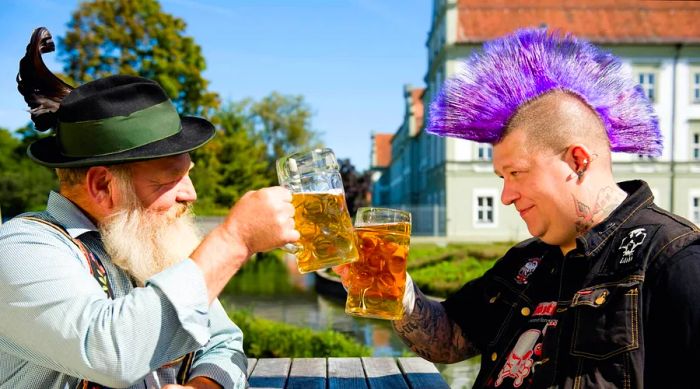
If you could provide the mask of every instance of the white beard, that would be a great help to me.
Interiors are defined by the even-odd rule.
[[[133,277],[139,286],[143,286],[146,280],[167,268],[188,258],[201,241],[201,236],[195,225],[191,207],[184,204],[178,204],[166,213],[157,213],[145,210],[131,190],[127,190],[127,203],[118,211],[106,219],[100,226],[100,231],[105,249],[110,256],[113,263]]]

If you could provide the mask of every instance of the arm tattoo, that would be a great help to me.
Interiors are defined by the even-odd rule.
[[[576,213],[579,218],[576,222],[576,231],[581,235],[585,233],[595,225],[609,215],[624,199],[619,193],[608,185],[600,190],[596,198],[596,203],[591,207],[572,195]]]
[[[405,344],[421,357],[436,363],[454,363],[478,354],[478,351],[466,337],[459,326],[449,319],[442,305],[438,302],[430,300],[415,286],[415,307],[410,316],[405,316],[400,320],[392,322],[393,327]]]

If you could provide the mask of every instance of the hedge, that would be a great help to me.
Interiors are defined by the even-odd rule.
[[[288,357],[294,358],[301,357],[349,357],[372,356],[372,349],[356,341],[341,333],[331,330],[317,331],[284,323],[276,322],[256,317],[246,310],[236,310],[231,315],[232,320],[240,327],[244,334],[244,350],[247,356],[253,358]]]

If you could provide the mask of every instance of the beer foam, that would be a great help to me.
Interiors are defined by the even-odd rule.
[[[292,193],[295,194],[323,194],[340,195],[344,195],[343,189],[335,188],[325,191],[307,191],[301,190],[303,191]]]

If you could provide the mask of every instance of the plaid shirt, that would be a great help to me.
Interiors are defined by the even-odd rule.
[[[84,255],[74,243],[57,231],[38,222],[16,218],[0,226],[0,388],[74,388],[81,377],[110,387],[151,388],[166,384],[174,382],[173,369],[158,368],[192,351],[196,353],[190,376],[208,376],[227,388],[245,388],[247,361],[242,349],[242,332],[230,320],[218,300],[208,306],[206,288],[201,271],[189,258],[148,279],[145,287],[135,288],[127,274],[115,266],[109,259],[94,225],[76,206],[58,193],[51,192],[46,209],[40,216],[59,222],[73,238],[78,237],[102,262],[106,269],[115,298],[109,299],[91,274]]]

